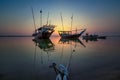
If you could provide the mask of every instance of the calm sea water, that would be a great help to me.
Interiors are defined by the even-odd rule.
[[[77,40],[62,40],[58,37],[53,37],[48,40],[42,40],[34,41],[33,42],[32,37],[4,37],[5,38],[0,38],[0,80],[55,80],[56,76],[56,75],[53,69],[49,68],[49,64],[50,66],[54,61],[59,67],[59,63],[69,67],[70,79],[71,80],[120,80],[120,38],[114,37],[109,37],[105,40],[91,41],[86,41],[81,39]]]

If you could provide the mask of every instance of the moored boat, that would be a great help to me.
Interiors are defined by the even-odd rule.
[[[77,31],[77,27],[76,30],[73,30],[72,29],[73,20],[73,16],[72,14],[71,21],[71,29],[69,31],[65,31],[64,29],[63,22],[62,13],[61,15],[61,20],[63,29],[60,31],[58,31],[59,34],[61,38],[66,38],[70,39],[70,38],[74,39],[75,38],[79,38],[86,30],[87,29],[82,29],[78,30],[81,32],[78,33],[77,34],[78,29]],[[75,31],[76,31],[75,33],[74,31]],[[82,30],[83,31],[81,31],[81,30]]]
[[[55,25],[43,25],[43,26],[37,29],[37,31],[36,31],[31,35],[34,36],[35,38],[44,39],[49,39],[49,38],[54,31]]]
[[[72,34],[72,31],[58,31],[58,32],[62,39],[63,38],[74,38],[72,39],[77,38],[79,38],[86,30],[87,29],[83,29],[80,33],[76,33]]]
[[[43,25],[42,24],[42,10],[40,10],[40,16],[41,14],[40,18],[41,18],[40,24],[41,24],[39,28],[36,28],[34,15],[33,8],[31,8],[32,10],[33,19],[35,30],[33,34],[31,35],[34,37],[38,39],[49,39],[51,35],[55,30],[54,31],[55,25],[48,24],[49,12],[48,15],[47,20],[47,24]]]
[[[95,35],[90,34],[90,36],[87,32],[86,35],[83,35],[82,38],[88,40],[93,40],[102,39],[106,39],[106,36],[101,36],[97,35],[93,34]]]

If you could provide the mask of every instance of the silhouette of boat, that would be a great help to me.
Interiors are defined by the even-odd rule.
[[[55,26],[53,25],[43,25],[43,26],[37,29],[37,31],[36,31],[31,35],[34,36],[35,38],[44,39],[49,39],[49,38],[54,31]]]
[[[98,41],[98,39],[106,39],[106,36],[93,35],[91,34],[90,36],[87,32],[86,35],[82,36],[82,39],[85,40],[87,41],[85,42],[92,41]]]
[[[106,39],[106,36],[93,35],[91,34],[90,36],[87,32],[86,35],[82,36],[83,39],[95,40],[100,39]]]
[[[75,39],[73,38],[78,38],[87,30],[86,29],[82,30],[80,33],[76,33],[72,34],[72,31],[58,31],[58,32],[62,39],[63,38],[71,38]]]
[[[41,18],[40,24],[41,22],[41,27],[36,29],[35,21],[34,16],[33,8],[31,8],[32,10],[33,19],[35,30],[33,34],[31,35],[34,37],[38,39],[49,39],[49,38],[54,31],[55,25],[48,24],[49,12],[48,15],[47,20],[47,24],[43,25],[42,24],[42,10],[40,10],[40,16],[41,14],[40,18]]]

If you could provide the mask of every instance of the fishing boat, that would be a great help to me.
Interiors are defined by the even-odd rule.
[[[31,35],[34,36],[35,38],[42,39],[49,39],[49,38],[54,31],[55,25],[43,25],[43,26],[37,29],[37,31],[36,31]]]
[[[73,38],[79,38],[86,30],[87,29],[82,29],[78,30],[81,32],[77,33],[77,31],[78,31],[76,27],[76,30],[72,30],[73,17],[73,16],[72,14],[71,21],[71,30],[67,31],[64,30],[63,21],[62,14],[59,15],[61,15],[61,19],[63,30],[59,31],[58,32],[62,39],[63,38],[69,38],[67,39],[71,38],[75,39]],[[75,33],[73,32],[76,31]]]
[[[83,29],[80,33],[76,33],[72,34],[72,31],[58,31],[58,32],[62,39],[63,38],[70,38],[74,39],[75,38],[79,38],[86,30],[87,29]]]
[[[49,38],[51,35],[55,30],[54,31],[55,25],[48,24],[49,12],[48,15],[47,20],[47,24],[43,25],[42,24],[42,10],[40,10],[40,19],[41,21],[40,22],[41,26],[38,28],[36,28],[34,15],[33,8],[31,8],[32,10],[33,19],[35,30],[33,34],[31,35],[34,37],[38,39],[49,39]]]

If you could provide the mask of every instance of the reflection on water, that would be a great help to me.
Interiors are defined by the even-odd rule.
[[[39,48],[44,50],[45,51],[49,51],[54,50],[54,45],[51,41],[50,39],[33,39],[34,43],[35,41],[36,46],[40,47]]]
[[[50,39],[32,39],[35,44],[35,53],[34,60],[35,58],[34,62],[36,59],[36,46],[40,48],[41,50],[41,64],[43,64],[43,57],[42,59],[43,52],[42,51],[46,52],[48,55],[48,61],[49,59],[49,52],[53,51],[54,50],[54,46],[55,46],[51,41]]]
[[[61,38],[59,41],[59,43],[66,44],[64,43],[71,44],[71,42],[74,42],[75,43],[75,47],[77,43],[82,45],[82,46],[86,47],[81,40],[77,38],[73,39],[71,39]]]
[[[32,37],[9,38],[5,37],[4,38],[0,38],[0,80],[55,80],[56,76],[54,70],[49,68],[49,64],[50,66],[54,61],[57,65],[62,64],[65,66],[68,66],[68,70],[70,75],[70,80],[111,80],[111,79],[115,80],[119,80],[120,78],[120,52],[120,48],[119,50],[120,45],[119,40],[120,42],[120,38],[111,38],[109,37],[105,40],[92,41],[86,42],[85,40],[79,39],[72,39],[74,40],[68,39],[61,39],[58,37],[51,37],[51,39],[43,40],[32,40]]]

